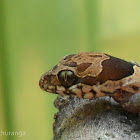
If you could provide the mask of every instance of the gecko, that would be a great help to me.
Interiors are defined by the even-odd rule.
[[[40,88],[47,92],[62,95],[76,96],[85,99],[92,99],[105,96],[109,96],[111,97],[117,102],[125,109],[129,111],[134,113],[139,111],[140,105],[134,105],[130,101],[130,100],[134,94],[135,95],[140,92],[140,68],[138,64],[133,62],[128,62],[122,59],[114,57],[110,55],[100,52],[80,52],[82,53],[68,55],[61,59],[59,63],[56,65],[50,70],[41,76],[39,83]],[[139,97],[139,101],[140,103],[140,99]]]

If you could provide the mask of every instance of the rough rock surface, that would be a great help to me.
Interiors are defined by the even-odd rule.
[[[138,116],[138,114],[133,114],[126,111],[117,103],[111,98],[109,97],[102,97],[90,100],[88,99],[83,99],[75,97],[69,96],[58,96],[54,103],[55,107],[60,111],[54,116],[55,120],[53,128],[54,130],[54,136],[53,140],[140,140],[140,120]]]

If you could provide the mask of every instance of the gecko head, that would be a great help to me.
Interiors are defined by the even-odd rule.
[[[117,58],[112,57],[103,53],[91,52],[83,52],[85,53],[74,54],[66,56],[54,67],[46,73],[41,76],[39,83],[40,87],[47,92],[59,94],[64,95],[75,95],[79,97],[88,98],[92,98],[96,95],[96,91],[92,89],[93,84],[95,86],[100,85],[109,80],[116,81],[133,74],[133,64],[127,62]]]
[[[102,71],[102,61],[109,59],[109,57],[103,53],[91,52],[82,52],[84,53],[73,54],[66,56],[63,58],[61,60],[58,64],[46,73],[41,76],[39,83],[40,87],[47,92],[59,94],[64,95],[73,95],[84,98],[92,98],[94,97],[96,93],[93,89],[92,86],[97,84],[99,83],[103,83],[106,79],[104,81],[104,74],[98,77]]]
[[[109,58],[102,53],[81,53],[77,54],[73,54],[66,56],[54,67],[46,73],[41,76],[39,83],[40,87],[47,92],[59,94],[63,95],[65,94],[70,95],[74,95],[79,96],[81,97],[83,93],[85,92],[81,90],[83,85],[89,87],[85,89],[89,89],[90,86],[94,85],[94,83],[97,83],[97,79],[93,77],[95,77],[102,71],[101,64],[101,60],[103,60]],[[93,69],[93,65],[96,61],[97,64],[95,69]]]

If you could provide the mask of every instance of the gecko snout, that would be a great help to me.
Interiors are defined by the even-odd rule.
[[[43,90],[45,90],[45,83],[46,83],[44,79],[40,78],[39,83],[40,88]]]
[[[54,86],[59,84],[55,83],[56,81],[56,80],[54,76],[53,75],[49,75],[45,73],[45,74],[42,75],[39,81],[39,85],[41,89],[47,92],[54,93],[56,93],[56,86]],[[53,80],[54,78],[55,80]]]

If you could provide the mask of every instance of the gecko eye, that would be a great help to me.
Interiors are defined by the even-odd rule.
[[[73,72],[68,70],[63,71],[59,72],[58,77],[59,80],[63,86],[68,86],[68,87],[72,85],[73,85],[75,78],[75,76]]]

